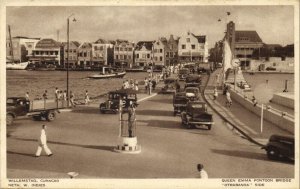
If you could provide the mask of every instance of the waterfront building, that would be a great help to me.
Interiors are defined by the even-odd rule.
[[[45,64],[50,64],[58,66],[61,66],[61,56],[62,54],[61,43],[58,42],[52,39],[41,39],[36,45],[34,50],[32,50],[32,55],[28,55],[30,61],[34,63]]]
[[[36,45],[40,40],[40,38],[33,38],[18,36],[12,38],[12,45],[9,38],[6,41],[6,56],[7,60],[11,61],[12,59],[12,54],[14,57],[14,61],[20,62],[24,62],[29,60],[28,56],[32,55],[32,51],[35,49]]]
[[[208,44],[205,35],[201,35],[197,36],[190,32],[188,32],[179,38],[178,47],[178,54],[179,62],[182,63],[187,63],[192,62],[196,63],[201,62],[208,62]]]
[[[100,38],[94,43],[92,43],[92,57],[93,67],[106,66],[111,66],[113,62],[114,57],[113,56],[114,49],[113,48],[113,43],[112,41],[108,41]]]
[[[65,68],[69,63],[69,68],[73,68],[78,67],[78,47],[80,46],[79,42],[75,41],[70,41],[69,44],[69,57],[66,56],[68,56],[68,47],[67,42],[63,42],[62,44],[63,50],[63,62]],[[68,60],[66,59],[68,58]]]
[[[84,68],[91,67],[92,65],[92,44],[87,42],[85,42],[81,44],[78,48],[78,64],[80,68]]]
[[[134,58],[134,43],[132,43],[126,40],[122,40],[118,39],[114,42],[114,66],[121,67],[127,67],[131,68],[133,66]]]
[[[167,40],[167,45],[165,51],[165,65],[168,66],[173,66],[178,64],[178,39],[174,39],[174,36],[172,35],[170,35],[170,37],[168,41]]]
[[[227,24],[227,31],[225,37],[229,43],[230,47],[235,58],[238,58],[240,61],[242,70],[249,69],[250,69],[250,63],[254,51],[257,50],[259,51],[263,46],[263,43],[260,37],[256,31],[248,30],[235,30],[235,25],[232,21]]]
[[[152,59],[153,59],[152,55],[153,41],[139,41],[136,46],[135,49],[134,55],[135,55],[134,59],[135,61],[135,65],[138,66],[147,66],[152,65]]]
[[[154,41],[153,44],[153,61],[154,65],[158,65],[165,66],[166,64],[166,59],[165,54],[166,56],[167,43],[167,39],[163,37],[159,38],[157,39],[159,40]]]

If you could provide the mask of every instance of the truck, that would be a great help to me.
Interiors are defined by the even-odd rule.
[[[28,116],[33,117],[34,120],[38,120],[45,119],[48,121],[52,121],[54,120],[56,116],[56,112],[59,112],[59,109],[66,107],[67,104],[66,101],[63,101],[52,99],[33,100],[31,101],[23,97],[8,97],[6,103],[6,125],[10,126],[16,118],[23,116]]]

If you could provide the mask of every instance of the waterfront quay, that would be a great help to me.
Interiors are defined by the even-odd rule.
[[[138,94],[139,104],[136,112],[137,116],[137,138],[142,150],[140,154],[128,154],[118,153],[113,150],[121,139],[119,135],[119,119],[118,114],[101,114],[99,110],[99,101],[86,105],[77,106],[70,111],[58,114],[57,118],[54,122],[36,121],[27,118],[16,120],[12,126],[7,128],[7,178],[69,178],[68,172],[74,171],[79,173],[78,178],[198,178],[197,164],[202,162],[210,178],[294,178],[294,165],[290,162],[271,161],[267,158],[266,153],[260,146],[250,141],[227,121],[233,120],[240,121],[245,128],[254,126],[260,118],[241,107],[236,103],[229,109],[222,103],[223,95],[219,95],[218,103],[213,104],[212,108],[208,106],[208,112],[213,114],[214,124],[211,130],[201,129],[187,129],[182,126],[180,116],[173,116],[172,94],[157,94],[161,86],[161,82],[151,96],[145,93]],[[44,155],[38,158],[34,157],[37,146],[37,141],[42,123],[48,126],[47,132],[48,144],[54,155],[50,157]],[[265,134],[263,138],[267,138],[271,133],[282,134],[289,134],[266,121]],[[221,110],[233,117],[223,117],[214,110]],[[203,75],[203,84],[207,81],[209,75]],[[255,139],[255,134],[249,136]]]

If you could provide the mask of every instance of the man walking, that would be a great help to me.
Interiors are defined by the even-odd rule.
[[[38,143],[38,148],[36,153],[35,156],[38,157],[40,156],[43,149],[44,149],[44,150],[49,157],[53,155],[50,149],[48,148],[47,143],[46,129],[46,125],[42,125],[41,135],[40,136],[38,140],[39,144]]]
[[[207,172],[202,168],[204,168],[203,164],[197,164],[197,168],[199,173],[200,179],[208,179],[208,175]]]

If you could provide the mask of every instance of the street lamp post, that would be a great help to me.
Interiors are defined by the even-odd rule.
[[[69,21],[70,17],[74,15],[75,14],[71,14],[67,19],[67,60],[66,58],[67,62],[66,60],[67,66],[67,107],[69,107],[70,96],[69,89]],[[75,17],[73,21],[77,21],[75,19]]]

